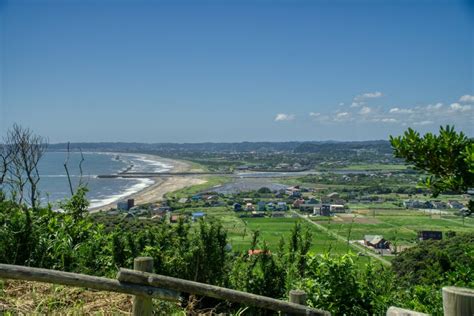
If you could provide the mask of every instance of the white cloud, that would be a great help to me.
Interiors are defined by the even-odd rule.
[[[462,105],[459,103],[453,103],[450,105],[450,109],[453,111],[457,111],[464,112],[471,110],[471,105]]]
[[[370,107],[364,106],[364,108],[363,106],[359,112],[359,114],[363,115],[367,115],[371,113],[372,111]]]
[[[321,116],[321,113],[315,112],[311,112],[308,114],[312,117],[317,117]]]
[[[385,118],[381,119],[381,122],[388,123],[397,123],[398,121],[396,119],[392,118]]]
[[[435,104],[430,104],[425,108],[428,110],[438,110],[442,108],[443,106],[443,104],[441,103],[437,103]]]
[[[344,106],[345,103],[344,102],[340,102],[339,105],[340,106]]]
[[[348,117],[351,115],[347,112],[339,112],[341,113],[337,113],[336,116],[338,118],[343,118]]]
[[[279,121],[290,121],[295,119],[295,115],[294,114],[290,114],[281,113],[277,114],[274,120],[278,122]]]
[[[353,103],[349,106],[352,108],[358,107],[364,104],[364,102],[351,102]]]
[[[354,101],[359,101],[368,99],[379,98],[383,96],[383,95],[381,92],[377,91],[375,92],[370,92],[361,94],[354,97]]]
[[[474,95],[464,95],[460,97],[459,102],[468,103],[474,103]]]
[[[429,125],[434,123],[433,121],[427,120],[423,120],[425,121],[415,122],[412,124],[417,125],[421,125],[419,126],[425,125]]]
[[[389,113],[404,114],[410,114],[414,112],[412,109],[404,109],[396,107],[391,109],[390,108]]]
[[[338,112],[333,118],[334,121],[337,122],[341,122],[350,121],[352,120],[351,115],[351,113],[347,112]]]

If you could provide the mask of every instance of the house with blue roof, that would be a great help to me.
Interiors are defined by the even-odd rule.
[[[192,214],[192,220],[195,221],[199,219],[200,218],[204,218],[206,214],[203,212],[195,212],[193,213]]]

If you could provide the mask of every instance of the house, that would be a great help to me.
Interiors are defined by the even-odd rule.
[[[271,251],[269,250],[254,249],[250,249],[248,250],[248,254],[249,256],[256,255],[260,255],[262,254],[271,255]]]
[[[254,211],[254,207],[252,203],[248,202],[250,203],[246,203],[245,210],[248,211]]]
[[[372,247],[376,249],[389,249],[390,247],[390,243],[384,239],[382,235],[365,235],[364,238],[364,244],[369,247]]]
[[[293,208],[299,208],[301,204],[305,203],[305,200],[301,198],[300,198],[296,200],[295,200],[292,205],[293,205]]]
[[[330,212],[335,213],[345,213],[345,206],[340,204],[332,204],[328,207],[330,208]]]
[[[332,216],[333,214],[330,210],[330,205],[324,204],[319,208],[319,210],[316,208],[314,209],[313,214],[317,215],[319,211],[319,215],[324,216]]]
[[[262,212],[252,211],[252,217],[263,217],[265,216],[265,212]]]
[[[438,209],[443,209],[447,208],[447,203],[440,201],[431,201],[429,202],[431,207],[429,208]]]
[[[204,218],[205,217],[205,213],[203,212],[193,212],[192,215],[192,220],[195,221],[201,218]]]
[[[289,195],[291,197],[301,197],[301,191],[299,186],[293,186],[285,189],[285,194]]]
[[[317,204],[309,203],[309,201],[300,205],[299,210],[303,212],[313,212],[315,208],[319,208],[320,206],[320,204]]]
[[[127,201],[121,201],[117,202],[117,209],[121,211],[127,211],[129,210],[128,203]]]
[[[234,211],[242,211],[242,205],[239,203],[234,203],[233,207],[234,209]]]
[[[450,208],[457,209],[461,209],[465,207],[463,204],[458,201],[454,200],[449,200],[447,204],[449,207]]]
[[[188,198],[184,197],[182,199],[181,197],[178,201],[178,203],[179,203],[183,204],[188,202],[190,200]]]
[[[170,223],[177,223],[180,219],[184,220],[187,218],[183,215],[172,215],[170,218]]]
[[[418,234],[418,238],[420,241],[425,240],[441,240],[442,238],[442,232],[440,231],[419,231]]]
[[[287,206],[286,202],[278,202],[276,208],[276,210],[281,211],[287,211]]]
[[[127,211],[133,208],[134,206],[134,199],[129,199],[125,200],[122,200],[118,202],[117,203],[117,209],[120,211]]]
[[[266,209],[270,211],[274,211],[276,208],[275,204],[271,202],[270,202],[266,204]]]
[[[197,195],[193,195],[191,198],[192,201],[198,201],[202,199],[202,196],[199,194],[195,194]]]
[[[257,210],[260,211],[266,211],[266,203],[262,201],[259,201],[257,204]]]

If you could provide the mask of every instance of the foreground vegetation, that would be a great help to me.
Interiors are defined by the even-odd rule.
[[[64,213],[58,213],[46,208],[32,210],[2,198],[0,204],[0,257],[2,263],[25,265],[113,277],[119,267],[132,267],[133,258],[141,255],[152,256],[156,263],[156,272],[163,274],[232,288],[278,298],[286,298],[290,289],[298,288],[307,290],[309,302],[312,306],[328,310],[335,314],[383,314],[391,304],[436,314],[442,310],[440,289],[444,285],[473,286],[474,271],[471,265],[474,253],[473,242],[474,234],[460,235],[442,242],[424,242],[394,259],[393,269],[367,261],[361,268],[354,255],[330,256],[326,254],[314,254],[313,250],[318,241],[318,232],[292,218],[291,229],[284,238],[279,238],[277,246],[271,230],[256,219],[249,220],[248,224],[256,228],[251,237],[250,249],[261,249],[260,254],[250,255],[245,251],[231,250],[228,245],[231,238],[220,222],[210,217],[193,226],[182,222],[172,226],[165,223],[151,225],[138,231],[124,229],[125,221],[113,230],[107,230],[84,212],[84,190],[79,190],[74,197],[63,204]],[[195,308],[213,308],[217,311],[237,311],[241,306],[219,304],[214,300],[204,298]],[[160,308],[168,308],[170,314],[186,307],[166,304]],[[422,277],[413,277],[401,283],[397,279],[397,275]],[[436,253],[436,259],[422,253]],[[442,264],[437,263],[437,258],[442,258]],[[264,223],[273,227],[276,223]]]

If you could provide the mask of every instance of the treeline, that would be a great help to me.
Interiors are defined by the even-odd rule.
[[[0,262],[4,263],[24,265],[113,277],[120,267],[132,267],[134,258],[138,256],[150,256],[154,258],[157,273],[236,289],[272,297],[286,299],[289,290],[298,288],[307,291],[309,305],[331,311],[335,315],[353,315],[384,314],[390,304],[435,314],[441,313],[442,307],[440,290],[443,285],[474,286],[473,242],[474,235],[454,237],[440,245],[435,242],[423,243],[394,260],[394,269],[371,263],[361,266],[350,253],[340,257],[310,253],[312,239],[311,232],[296,223],[289,239],[280,241],[277,251],[272,253],[256,231],[254,235],[250,253],[235,253],[229,243],[227,233],[218,221],[202,221],[193,226],[181,222],[174,225],[163,223],[148,226],[142,230],[129,229],[129,221],[118,222],[111,230],[94,221],[87,211],[86,189],[80,187],[74,196],[61,204],[62,213],[54,212],[49,208],[38,208],[27,213],[24,207],[0,195]],[[213,308],[220,312],[237,311],[241,306],[223,304],[211,299],[203,299],[193,303],[194,309]],[[182,308],[190,301],[185,299]],[[267,312],[254,310],[255,314]]]
[[[362,150],[375,151],[382,153],[391,153],[390,143],[384,140],[376,141],[339,142],[335,141],[303,142],[294,141],[290,142],[249,142],[227,143],[215,143],[211,142],[197,143],[137,143],[115,142],[83,143],[70,143],[71,150],[111,151],[140,152],[148,151],[161,152],[191,152],[214,153],[251,152],[267,152],[269,151],[276,152],[312,153],[325,152]],[[68,144],[64,143],[51,144],[50,149],[57,151],[66,150]]]

